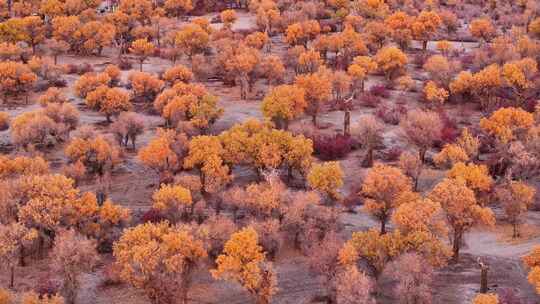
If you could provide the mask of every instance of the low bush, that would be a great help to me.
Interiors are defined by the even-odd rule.
[[[376,107],[381,103],[381,98],[372,94],[373,93],[367,92],[360,95],[359,100],[361,104],[367,107],[375,108]]]
[[[400,104],[396,104],[392,106],[391,107],[384,104],[380,104],[377,108],[375,114],[378,118],[379,118],[384,122],[388,124],[394,125],[398,125],[401,119],[401,118],[407,111],[404,105]]]
[[[352,149],[353,145],[353,141],[350,136],[346,136],[339,134],[332,136],[328,136],[320,135],[313,138],[315,154],[322,160],[334,160],[344,158]]]
[[[382,85],[375,85],[370,88],[369,91],[372,95],[383,98],[389,98],[390,96],[390,94],[386,86]]]

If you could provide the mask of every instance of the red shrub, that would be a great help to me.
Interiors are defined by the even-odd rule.
[[[465,54],[460,58],[461,60],[461,64],[463,68],[466,68],[472,66],[474,62],[474,55],[470,54]]]
[[[101,284],[101,286],[105,287],[121,285],[122,281],[117,270],[114,266],[114,264],[113,264],[106,266],[106,267],[103,272],[103,276]]]
[[[158,210],[153,208],[151,208],[142,215],[141,220],[143,223],[147,223],[149,222],[154,223],[158,223],[164,220],[165,220],[165,218],[163,214]]]
[[[132,68],[132,64],[127,58],[123,57],[121,57],[118,62],[118,67],[122,70],[126,71],[127,70],[131,70]]]
[[[54,295],[58,293],[60,288],[60,283],[51,279],[49,275],[46,275],[39,278],[35,289],[37,293],[41,296],[52,295]]]
[[[362,105],[369,107],[375,108],[376,107],[381,103],[381,99],[378,97],[368,92],[361,94],[359,98],[359,99]]]
[[[395,161],[399,158],[403,151],[400,147],[394,146],[382,152],[382,159],[385,161],[390,161],[388,162]]]
[[[404,105],[400,104],[396,104],[391,107],[388,106],[384,104],[380,104],[377,108],[377,109],[375,113],[377,117],[378,117],[384,122],[388,124],[395,125],[399,124],[399,123],[401,119],[402,115],[406,114],[407,111]]]
[[[427,60],[427,59],[429,56],[429,54],[421,52],[416,54],[415,54],[413,58],[413,63],[418,67],[423,67],[423,66]]]
[[[352,149],[353,142],[351,137],[338,134],[334,136],[320,136],[313,138],[315,154],[319,156],[320,159],[325,160],[333,160],[340,159],[346,156]]]
[[[388,91],[387,87],[383,85],[374,85],[376,86],[372,86],[369,90],[369,93],[375,96],[383,98],[387,98],[390,97],[390,93]]]
[[[441,136],[440,141],[435,145],[440,148],[446,144],[455,142],[455,141],[459,135],[459,131],[455,122],[449,118],[445,111],[439,111],[439,115],[443,124],[443,126],[441,132]]]

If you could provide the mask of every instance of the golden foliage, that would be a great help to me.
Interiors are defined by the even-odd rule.
[[[493,184],[493,180],[489,174],[488,166],[482,165],[477,165],[472,163],[466,164],[458,162],[448,171],[447,176],[450,178],[458,179],[462,179],[466,183],[467,187],[472,190],[480,192],[485,191],[489,191]]]
[[[148,73],[142,72],[131,72],[128,77],[129,82],[132,87],[134,97],[140,98],[145,101],[152,101],[161,91],[164,85],[164,82],[153,75]]]
[[[424,88],[424,93],[426,100],[432,103],[438,104],[442,104],[447,100],[449,96],[449,92],[445,89],[441,87],[439,87],[436,83],[432,81],[428,81]]]
[[[307,106],[304,89],[294,85],[282,85],[274,88],[267,94],[263,100],[261,107],[264,116],[277,122],[284,121],[286,125],[291,120],[296,118],[302,114]]]
[[[277,290],[277,283],[276,276],[271,267],[265,265],[266,261],[265,255],[260,245],[258,245],[258,236],[256,232],[253,228],[248,227],[234,233],[226,243],[222,254],[216,259],[217,268],[211,271],[213,277],[217,279],[229,280],[241,284],[246,290],[259,299],[265,299],[267,303]]]
[[[47,161],[41,157],[31,157],[21,156],[12,158],[5,156],[0,156],[0,178],[6,179],[20,176],[39,175],[49,174],[49,165]]]
[[[520,108],[508,107],[506,108],[502,108],[496,111],[488,118],[482,118],[480,122],[480,127],[487,133],[496,137],[501,143],[505,144],[520,137],[520,135],[533,125],[534,121],[533,115]]]
[[[488,41],[492,39],[495,35],[496,34],[496,30],[491,22],[491,20],[487,18],[478,18],[471,21],[469,26],[469,30],[472,36],[482,40],[484,41]]]
[[[180,298],[185,302],[190,285],[190,280],[193,272],[203,261],[207,257],[207,253],[201,240],[195,237],[188,227],[176,226],[170,226],[166,221],[158,224],[147,223],[125,230],[120,239],[114,245],[113,252],[119,271],[121,279],[133,286],[141,290],[154,302],[170,301],[179,296],[178,291],[180,291]]]
[[[87,95],[101,86],[106,86],[110,83],[111,79],[108,74],[104,73],[97,74],[93,73],[87,73],[83,75],[75,82],[74,87],[76,95],[82,98],[86,98]]]
[[[44,94],[39,97],[38,102],[43,106],[45,106],[50,103],[63,103],[67,102],[67,98],[66,97],[59,88],[55,87],[52,87],[48,89],[47,90]]]
[[[414,38],[424,42],[424,49],[426,49],[427,42],[432,36],[438,30],[442,23],[440,16],[434,11],[428,11],[424,10],[416,17],[411,26]]]
[[[132,107],[130,99],[129,93],[124,90],[117,88],[110,88],[106,86],[100,86],[93,91],[88,93],[85,99],[87,105],[91,108],[96,109],[108,118],[106,119],[110,121],[110,117],[119,115],[122,111],[129,111]]]
[[[174,185],[170,185],[162,184],[159,190],[155,191],[152,196],[153,204],[153,208],[160,210],[167,216],[170,216],[172,221],[175,222],[179,220],[182,216],[186,216],[190,208],[193,203],[191,194],[190,190],[187,189],[181,186]]]
[[[185,54],[190,58],[194,55],[203,51],[207,47],[210,40],[209,34],[200,26],[196,24],[189,24],[176,33],[175,40],[174,38],[175,46],[177,47]]]
[[[27,92],[37,80],[37,76],[30,70],[28,66],[18,62],[8,61],[0,61],[0,94],[4,102],[7,103],[10,96],[16,97]]]
[[[176,17],[180,17],[180,16],[189,12],[194,9],[193,5],[192,0],[166,0],[164,3],[163,9],[169,14],[172,16]]]
[[[401,11],[398,11],[389,16],[385,20],[386,26],[390,29],[392,38],[395,42],[399,44],[402,48],[408,46],[408,45],[412,39],[412,32],[411,25],[412,27],[413,18],[406,13]]]
[[[464,180],[460,178],[446,178],[435,186],[429,195],[430,199],[440,204],[444,212],[448,224],[451,228],[453,235],[452,239],[454,250],[454,259],[456,262],[459,258],[459,251],[464,233],[474,226],[479,225],[494,226],[495,222],[494,212],[489,208],[481,206],[477,203],[474,192],[468,188]]]
[[[285,32],[285,41],[292,46],[301,44],[305,46],[309,41],[313,39],[320,34],[321,28],[319,22],[314,20],[301,21],[303,22],[294,23],[288,26]]]
[[[174,147],[176,146],[177,140],[180,145],[187,144],[187,138],[181,136],[177,136],[173,130],[167,130],[159,129],[156,136],[144,147],[139,150],[137,157],[143,164],[160,173],[173,173],[182,166],[182,160]]]
[[[394,209],[398,207],[401,201],[399,198],[403,193],[412,191],[411,181],[400,169],[382,164],[376,164],[368,173],[362,184],[362,189],[359,194],[366,198],[364,205],[365,210],[381,222],[381,233],[385,233],[385,225]]]
[[[89,169],[101,176],[108,171],[112,171],[115,166],[120,162],[120,151],[118,147],[102,136],[95,136],[97,137],[87,139],[78,137],[74,138],[65,148],[64,152],[69,159],[73,163],[80,161]]]
[[[397,47],[389,46],[390,47],[385,47],[379,50],[375,56],[374,59],[378,66],[385,74],[387,79],[392,79],[396,76],[398,72],[404,68],[408,61],[407,55],[398,48]]]
[[[528,275],[528,279],[529,283],[533,285],[536,289],[536,293],[540,294],[540,246],[535,246],[527,256],[523,257],[523,262],[526,266],[530,268],[530,271]]]
[[[165,71],[164,75],[163,73],[163,78],[168,84],[172,86],[176,84],[178,82],[182,82],[186,83],[190,82],[193,78],[193,74],[190,69],[185,66],[181,65],[177,65],[173,67],[172,67]]]
[[[499,304],[498,294],[488,293],[486,294],[480,294],[476,295],[472,302],[472,304]]]
[[[443,148],[439,153],[435,155],[433,159],[436,165],[443,168],[450,168],[455,164],[459,162],[466,162],[469,160],[469,156],[467,155],[466,151],[456,144],[446,144]]]
[[[311,188],[326,194],[333,200],[337,200],[340,198],[339,193],[339,188],[343,187],[343,182],[344,174],[339,163],[340,162],[325,162],[320,164],[314,164],[310,170],[307,176],[307,180]]]
[[[222,11],[220,14],[221,21],[223,22],[225,27],[230,29],[235,21],[237,20],[237,16],[235,10],[229,9]]]
[[[480,143],[478,137],[474,137],[470,132],[468,128],[463,128],[462,132],[460,136],[456,141],[456,144],[465,151],[469,158],[472,159],[476,158],[478,154]]]

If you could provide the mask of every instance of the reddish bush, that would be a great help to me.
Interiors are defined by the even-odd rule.
[[[381,103],[381,99],[378,97],[368,92],[361,94],[359,98],[359,99],[362,105],[369,107],[375,108],[376,107]]]
[[[103,276],[101,284],[102,287],[107,287],[121,285],[122,281],[119,275],[118,271],[114,265],[115,264],[107,265],[103,272]]]
[[[475,59],[473,54],[464,54],[460,59],[462,67],[465,68],[471,67],[473,64]]]
[[[402,104],[396,104],[391,107],[388,106],[384,104],[380,104],[377,108],[376,112],[375,113],[378,118],[379,118],[384,122],[388,124],[394,125],[398,125],[401,119],[401,118],[407,111],[404,105]]]
[[[383,98],[389,98],[390,96],[390,94],[386,86],[382,85],[375,85],[370,88],[369,91],[372,95]]]
[[[118,67],[122,70],[131,70],[132,68],[132,64],[127,58],[121,57],[118,62]]]
[[[454,142],[459,135],[459,131],[455,128],[455,126],[450,125],[446,125],[442,127],[441,134],[440,143],[436,145],[441,147],[445,144],[451,143]]]
[[[423,67],[426,62],[428,57],[429,57],[429,54],[425,53],[417,53],[413,58],[413,62],[418,68]]]
[[[46,275],[39,278],[35,289],[38,294],[42,297],[43,296],[51,296],[57,294],[58,294],[60,287],[60,283],[51,279],[50,275]]]
[[[340,201],[341,205],[349,212],[354,213],[356,207],[361,205],[362,203],[360,196],[357,194],[361,192],[361,186],[358,186],[349,193],[344,199]]]
[[[333,160],[340,159],[344,157],[352,150],[353,142],[350,136],[346,136],[338,134],[334,136],[318,136],[313,139],[314,143],[314,149],[315,153],[320,159],[325,160]]]
[[[382,158],[384,161],[388,161],[390,162],[398,160],[403,151],[400,147],[394,146],[382,152]]]
[[[69,74],[75,74],[82,75],[86,73],[89,73],[94,71],[91,65],[87,63],[84,63],[79,65],[75,64],[67,64],[66,67],[66,73]]]
[[[500,304],[520,304],[524,303],[519,295],[519,291],[515,289],[511,288],[503,288],[498,291],[499,301]]]
[[[449,143],[453,143],[459,135],[459,131],[457,126],[455,122],[451,119],[448,116],[446,112],[440,110],[439,114],[441,121],[443,125],[441,131],[441,136],[439,142],[436,143],[436,146],[440,148],[445,144]]]
[[[158,210],[153,208],[151,208],[142,215],[141,220],[144,223],[158,223],[166,219],[162,213]]]

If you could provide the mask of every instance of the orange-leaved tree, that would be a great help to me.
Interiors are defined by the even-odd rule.
[[[307,180],[309,185],[312,189],[316,190],[328,196],[332,201],[336,201],[340,199],[339,190],[343,185],[343,176],[344,174],[339,162],[325,162],[320,164],[314,164],[311,168],[307,176]]]
[[[211,271],[214,278],[236,282],[240,284],[256,299],[256,303],[261,304],[269,304],[272,297],[277,290],[277,280],[275,272],[270,263],[266,262],[266,258],[261,246],[258,243],[258,236],[255,230],[251,227],[247,227],[233,234],[225,244],[223,252],[216,260],[217,268]]]
[[[390,218],[392,213],[399,205],[402,201],[399,197],[404,193],[412,191],[411,180],[398,168],[393,167],[381,164],[376,164],[369,172],[363,182],[361,192],[358,194],[366,198],[364,207],[367,212],[378,220],[381,224],[380,233],[385,235],[386,231],[386,224]]]
[[[495,218],[491,209],[487,207],[483,207],[477,202],[474,192],[468,188],[464,180],[460,178],[446,178],[436,185],[429,195],[430,199],[440,204],[452,233],[453,255],[453,261],[458,262],[464,234],[473,227],[480,224],[491,226],[495,225]]]
[[[129,111],[132,107],[129,93],[122,89],[116,88],[110,88],[106,86],[100,86],[86,96],[86,105],[91,108],[97,110],[103,114],[106,118],[108,122],[111,122],[111,116],[118,116],[121,112],[125,111]]]
[[[196,237],[188,227],[170,226],[166,221],[158,224],[147,223],[125,230],[119,241],[115,243],[113,252],[121,279],[144,292],[153,304],[168,303],[178,300],[183,304],[188,302],[188,293],[192,283],[193,273],[208,256],[202,241]]]
[[[144,61],[154,53],[155,49],[155,48],[154,44],[150,42],[146,39],[139,39],[137,40],[136,40],[131,44],[130,51],[132,53],[137,57],[140,65],[140,69],[141,73],[143,69],[143,65]]]
[[[294,85],[283,85],[273,88],[265,97],[261,105],[263,114],[267,118],[272,120],[277,126],[286,130],[288,129],[288,125],[290,121],[300,116],[304,111],[307,106],[304,89]]]

